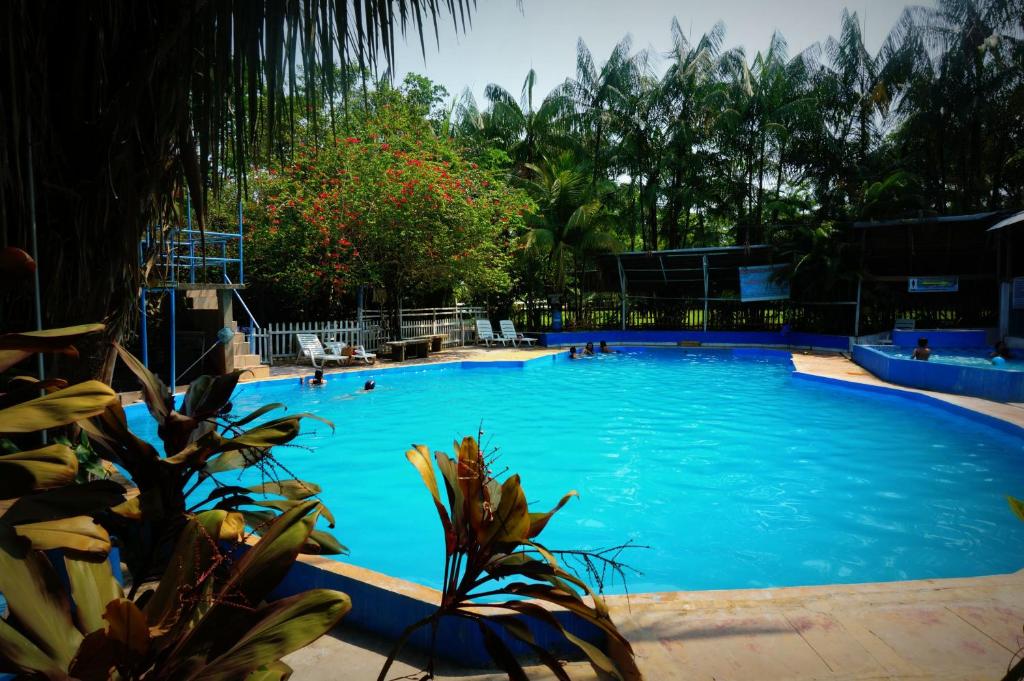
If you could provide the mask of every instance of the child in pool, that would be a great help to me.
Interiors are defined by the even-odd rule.
[[[927,361],[931,355],[931,351],[929,347],[927,338],[921,337],[918,341],[917,347],[912,351],[911,359]]]

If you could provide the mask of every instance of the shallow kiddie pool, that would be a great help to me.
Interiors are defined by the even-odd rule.
[[[287,380],[241,385],[233,402],[239,415],[268,402],[287,402],[291,411],[310,411],[335,421],[336,433],[311,420],[298,448],[278,448],[277,456],[293,475],[322,484],[322,498],[338,518],[337,537],[351,549],[350,562],[433,587],[441,585],[442,537],[432,502],[403,453],[412,442],[450,451],[452,440],[482,429],[484,446],[497,449],[496,469],[520,472],[529,502],[544,510],[571,488],[581,492],[546,529],[541,539],[550,547],[600,549],[629,541],[652,548],[627,552],[623,558],[642,573],[629,577],[629,591],[764,587],[983,575],[1012,571],[1024,565],[1024,527],[1007,508],[1006,494],[1024,494],[1024,437],[966,416],[903,398],[794,379],[788,355],[763,351],[629,349],[621,353],[574,361],[546,358],[517,367],[458,364],[330,376],[327,385],[312,389]],[[152,439],[156,432],[143,406],[127,409],[135,432]],[[374,393],[355,394],[369,376],[378,382]],[[612,594],[624,590],[618,582],[606,585]]]

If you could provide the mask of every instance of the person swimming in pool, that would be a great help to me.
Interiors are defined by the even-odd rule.
[[[607,354],[616,353],[617,351],[611,348],[607,344],[605,340],[601,340],[599,344],[599,352],[603,354]]]
[[[917,347],[915,347],[911,355],[911,359],[926,361],[930,358],[931,352],[930,348],[928,346],[928,339],[922,336],[918,341]]]
[[[313,377],[308,380],[307,384],[311,386],[317,386],[324,385],[326,382],[323,377],[323,369],[316,369]]]
[[[582,354],[585,356],[593,356],[595,353],[593,342],[587,342],[584,349]]]
[[[1005,361],[1013,358],[1013,354],[1009,347],[1004,340],[1000,340],[995,344],[993,352],[989,355],[991,359],[995,360],[996,358],[1000,358]]]
[[[575,346],[571,346],[569,350],[569,358],[570,360],[574,360],[579,359],[579,355],[577,354],[577,350]]]

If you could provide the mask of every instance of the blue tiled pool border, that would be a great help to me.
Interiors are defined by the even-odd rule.
[[[1014,436],[1024,437],[1024,427],[997,417],[982,413],[968,407],[961,406],[933,396],[897,387],[893,387],[854,382],[832,377],[794,371],[793,376],[797,379],[826,384],[840,388],[875,394],[892,395],[929,405],[996,429]]]
[[[841,351],[849,351],[851,338],[844,336],[798,332],[778,332],[674,331],[607,330],[603,331],[578,331],[554,332],[535,334],[541,344],[548,347],[584,344],[588,342],[599,343],[602,339],[612,345],[647,344],[676,344],[682,342],[695,342],[719,345],[746,345],[803,348],[816,348]]]
[[[1024,372],[1015,372],[925,361],[919,361],[892,356],[866,345],[856,345],[853,349],[853,361],[884,381],[913,388],[971,396],[1001,402],[1024,402]]]

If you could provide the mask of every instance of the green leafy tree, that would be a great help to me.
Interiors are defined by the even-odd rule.
[[[510,254],[531,204],[526,194],[507,185],[500,175],[464,158],[458,146],[450,139],[437,135],[422,115],[422,108],[385,86],[373,94],[367,118],[351,128],[349,135],[321,146],[301,148],[293,165],[261,174],[247,241],[250,279],[265,298],[272,297],[278,314],[290,309],[294,315],[335,315],[352,302],[353,288],[362,284],[386,291],[389,306],[434,301],[456,295],[461,301],[508,290]]]

